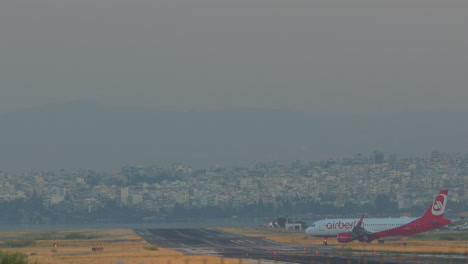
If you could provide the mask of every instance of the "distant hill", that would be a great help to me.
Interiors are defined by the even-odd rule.
[[[387,154],[394,153],[402,155],[427,155],[435,149],[447,152],[468,152],[468,113],[443,111],[423,113],[403,113],[383,115],[310,115],[289,111],[252,109],[205,112],[169,112],[146,109],[109,106],[90,101],[79,101],[67,103],[45,105],[40,107],[14,112],[0,116],[1,129],[0,136],[0,170],[67,168],[117,169],[126,164],[152,165],[179,162],[197,167],[209,167],[217,164],[229,166],[246,164],[253,161],[282,161],[324,159],[349,156],[356,153],[370,154],[373,150],[379,150]]]

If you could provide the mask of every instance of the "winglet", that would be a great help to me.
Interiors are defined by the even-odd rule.
[[[365,215],[362,215],[360,219],[357,224],[357,226],[362,226],[363,220],[365,217]]]

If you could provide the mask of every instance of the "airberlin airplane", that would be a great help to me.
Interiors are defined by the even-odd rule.
[[[366,218],[365,220],[363,215],[360,219],[326,219],[317,221],[305,230],[305,234],[318,237],[322,237],[325,239],[323,245],[327,245],[327,239],[331,237],[337,237],[337,242],[345,243],[357,240],[363,242],[370,242],[376,239],[383,242],[381,238],[391,236],[408,236],[442,227],[451,223],[451,220],[443,219],[447,201],[448,190],[441,190],[432,203],[423,215],[417,218]]]

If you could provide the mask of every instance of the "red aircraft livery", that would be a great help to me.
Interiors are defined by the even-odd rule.
[[[321,237],[325,238],[324,245],[327,245],[327,238],[332,237],[337,237],[337,242],[345,243],[357,240],[363,242],[367,242],[389,236],[406,236],[428,231],[448,225],[451,221],[443,218],[447,202],[448,190],[442,190],[435,198],[433,202],[422,216],[417,218],[366,218],[365,220],[363,215],[360,219],[329,219],[319,220],[306,229],[306,234],[313,236]]]

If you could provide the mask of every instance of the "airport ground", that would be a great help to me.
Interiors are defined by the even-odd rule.
[[[442,241],[436,237],[418,237],[409,239],[387,241],[382,245],[375,243],[359,243],[339,244],[332,240],[327,247],[321,246],[322,240],[308,237],[301,232],[255,228],[145,228],[136,230],[126,229],[51,230],[0,231],[0,239],[3,243],[3,250],[21,252],[29,256],[31,262],[37,261],[38,264],[79,263],[140,264],[144,263],[173,264],[223,264],[287,262],[300,263],[422,263],[467,263],[467,240],[463,238],[468,232],[449,232]],[[34,243],[23,245],[16,245],[12,241],[31,241]]]

